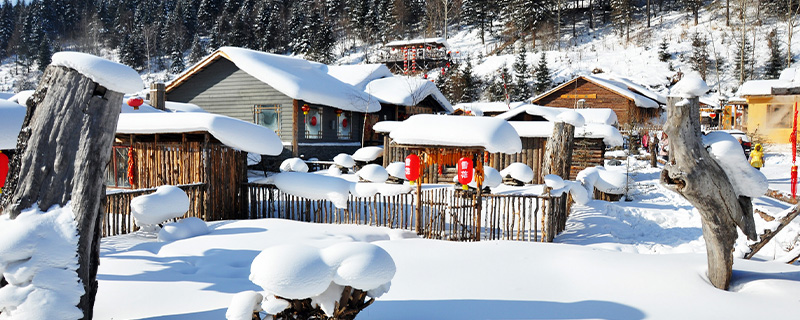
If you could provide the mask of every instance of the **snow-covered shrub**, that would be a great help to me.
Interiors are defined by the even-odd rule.
[[[302,159],[298,158],[290,158],[283,161],[278,169],[282,172],[308,172],[309,170],[308,165]]]
[[[367,146],[369,147],[364,147],[357,150],[353,153],[352,158],[356,161],[369,162],[374,161],[379,157],[383,156],[383,147],[379,146]]]
[[[530,167],[523,163],[517,162],[511,164],[500,172],[501,178],[511,178],[520,182],[524,184],[529,183],[533,180],[534,176],[534,172]]]
[[[484,187],[494,188],[502,184],[502,177],[498,171],[494,168],[487,166],[483,166],[484,174],[484,179],[482,185]],[[477,184],[474,178],[474,173],[473,175],[473,180],[469,184],[470,187],[476,188]]]
[[[188,197],[184,191],[177,187],[168,185],[164,185],[157,188],[155,192],[151,194],[136,197],[131,200],[131,213],[137,226],[155,225],[165,221],[183,216],[189,210],[190,202]]]
[[[550,195],[555,196],[561,196],[565,192],[569,192],[575,202],[582,205],[588,203],[590,199],[587,190],[580,182],[572,181],[566,181],[557,175],[549,174],[544,177],[545,185],[551,188]]]
[[[355,161],[352,156],[349,155],[344,153],[341,153],[334,157],[333,162],[337,165],[346,168],[351,168],[355,165]]]
[[[385,169],[389,175],[388,182],[397,183],[401,183],[406,180],[405,173],[405,162],[391,162]]]
[[[620,195],[624,194],[626,186],[631,183],[628,178],[624,173],[609,171],[602,167],[597,166],[584,169],[576,176],[577,180],[581,181],[588,191],[592,192],[594,189],[607,194]]]
[[[331,317],[346,310],[349,315],[346,319],[351,319],[374,299],[387,292],[396,270],[395,263],[387,251],[373,244],[361,242],[346,242],[333,245],[323,249],[301,244],[288,244],[271,247],[264,250],[255,258],[251,266],[250,280],[264,290],[260,308],[277,319],[306,319]],[[253,307],[249,312],[257,311],[260,306],[254,306],[251,299],[258,297],[251,293],[246,293],[239,299],[234,299],[228,312],[229,315],[245,315],[248,307]],[[342,305],[336,305],[341,301],[348,301]]]
[[[375,164],[369,164],[360,169],[356,174],[360,178],[366,181],[380,183],[385,182],[388,178],[389,175],[386,169],[379,165]]]
[[[248,291],[240,292],[235,295],[234,296],[226,313],[226,319],[231,320],[252,320],[253,313],[262,311],[261,304],[263,297],[260,293],[250,290]]]
[[[162,229],[158,233],[158,241],[167,242],[194,237],[210,233],[208,227],[205,221],[195,217],[189,217],[175,222],[164,225]]]

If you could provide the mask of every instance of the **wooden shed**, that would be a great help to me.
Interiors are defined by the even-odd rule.
[[[380,111],[380,104],[372,96],[328,74],[327,66],[297,58],[232,47],[222,47],[186,71],[166,86],[166,100],[193,103],[210,112],[225,115],[272,129],[286,145],[282,157],[301,156],[328,159],[341,152],[351,152],[361,147],[364,114]]]
[[[544,106],[563,108],[600,108],[613,110],[617,115],[620,128],[629,129],[638,126],[649,126],[654,122],[660,122],[663,103],[659,102],[663,97],[652,92],[641,86],[637,86],[628,80],[620,78],[604,78],[586,75],[577,77],[551,90],[532,99],[531,103]]]

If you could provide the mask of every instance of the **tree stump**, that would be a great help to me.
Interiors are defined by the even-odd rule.
[[[542,177],[549,174],[554,174],[559,176],[565,180],[569,179],[572,162],[572,157],[574,134],[575,127],[570,124],[562,122],[555,122],[552,135],[548,139],[546,143],[544,158],[544,162],[542,166]],[[556,208],[550,208],[543,217],[543,240],[547,242],[552,242],[559,229],[560,221],[566,221],[566,216],[562,217],[556,216],[560,211],[565,215],[567,214],[561,210],[556,210]],[[545,189],[549,194],[549,188]]]
[[[78,306],[83,311],[84,319],[91,319],[97,286],[96,275],[99,262],[99,242],[101,234],[102,217],[99,213],[101,209],[105,191],[105,178],[104,171],[109,160],[123,94],[108,90],[77,71],[69,68],[51,65],[47,67],[36,91],[28,102],[28,111],[18,141],[17,152],[11,163],[2,201],[3,213],[15,218],[25,209],[37,206],[43,211],[55,205],[63,206],[71,200],[79,235],[78,252],[79,267],[77,271],[85,291]]]
[[[667,110],[668,116],[664,129],[670,139],[669,162],[665,166],[660,178],[662,184],[681,195],[694,205],[701,215],[703,235],[707,246],[708,270],[708,278],[714,286],[721,289],[728,289],[732,272],[734,242],[738,235],[736,229],[737,225],[752,241],[757,238],[751,203],[748,197],[738,197],[724,171],[703,146],[699,120],[699,99],[695,97],[688,99],[688,104],[680,98],[669,97]]]

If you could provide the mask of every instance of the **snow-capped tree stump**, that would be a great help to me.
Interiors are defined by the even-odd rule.
[[[542,177],[549,174],[559,175],[564,180],[569,180],[572,157],[574,134],[575,127],[571,124],[563,122],[554,122],[553,133],[548,139],[546,143],[544,159],[541,172]],[[555,208],[551,208],[542,216],[543,224],[543,241],[552,242],[556,234],[559,232],[561,221],[566,221],[566,216],[560,218],[554,215],[563,210],[555,210]],[[545,189],[549,194],[549,188]],[[562,213],[566,215],[566,211]]]
[[[28,111],[18,140],[17,153],[11,163],[2,203],[3,213],[15,219],[23,210],[36,206],[44,211],[55,205],[64,206],[70,201],[77,225],[79,238],[78,249],[79,266],[77,272],[85,290],[78,306],[83,312],[84,319],[91,319],[97,286],[96,275],[99,262],[99,242],[101,234],[102,217],[99,213],[105,190],[105,178],[104,171],[109,160],[123,94],[107,89],[75,70],[67,67],[50,65],[45,71],[35,92],[28,103]]]
[[[752,240],[756,240],[756,234],[750,199],[745,197],[738,197],[725,172],[704,147],[702,140],[699,119],[699,98],[693,97],[684,102],[681,98],[669,97],[667,110],[668,116],[664,130],[670,138],[669,162],[665,166],[660,178],[662,184],[680,194],[695,206],[701,216],[703,235],[707,246],[708,278],[715,287],[722,289],[728,289],[732,272],[734,242],[738,235],[736,229],[737,225]]]
[[[374,299],[368,297],[366,291],[355,289],[347,285],[343,291],[339,301],[336,302],[332,317],[328,317],[319,306],[313,305],[311,299],[283,299],[289,301],[289,306],[287,309],[273,317],[274,320],[309,319],[332,320],[352,320],[364,309],[373,303]]]

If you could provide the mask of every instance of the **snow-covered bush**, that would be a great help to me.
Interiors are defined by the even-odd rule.
[[[180,240],[210,233],[208,227],[205,221],[195,217],[189,217],[175,222],[164,225],[162,229],[158,233],[158,241],[166,242]]]
[[[621,195],[625,193],[626,186],[632,183],[624,173],[609,171],[602,167],[597,166],[584,169],[576,176],[577,180],[581,181],[588,191],[593,192],[594,189],[608,194]]]
[[[511,178],[518,181],[523,184],[529,183],[533,180],[534,176],[534,172],[530,167],[523,163],[516,162],[511,164],[500,172],[501,177],[506,178]]]
[[[351,168],[355,165],[355,161],[352,156],[349,155],[344,153],[341,153],[334,157],[333,162],[337,165],[346,168]]]
[[[352,319],[361,310],[371,303],[367,298],[374,299],[387,292],[396,270],[395,263],[387,251],[373,244],[361,242],[343,242],[322,249],[304,244],[284,244],[265,249],[254,260],[251,266],[250,280],[264,290],[260,306],[254,304],[258,293],[248,292],[242,293],[234,299],[228,312],[228,319],[240,319],[247,314],[262,309],[277,319],[305,319],[331,317],[347,309],[349,316],[345,319]],[[337,305],[341,301],[348,301],[342,305]]]
[[[379,157],[383,156],[383,147],[379,146],[370,146],[366,147],[363,147],[357,150],[353,153],[352,158],[356,161],[369,162],[374,161]]]
[[[375,164],[369,164],[360,169],[356,174],[360,178],[366,181],[380,183],[385,182],[388,178],[389,175],[386,169],[379,165]]]
[[[394,183],[401,183],[406,180],[405,173],[405,162],[392,162],[385,168],[389,176],[388,181]]]
[[[580,182],[572,181],[566,181],[557,175],[549,174],[544,177],[545,185],[552,189],[550,193],[553,196],[561,196],[565,192],[569,192],[575,202],[582,205],[588,203],[590,199],[587,190]]]
[[[282,172],[308,172],[309,170],[308,165],[302,159],[294,157],[296,158],[290,158],[283,161],[278,169]]]
[[[183,216],[189,210],[190,202],[188,197],[184,191],[177,187],[168,185],[164,185],[157,188],[155,192],[151,194],[136,197],[131,200],[131,213],[137,226],[142,226],[155,225],[165,221]]]

